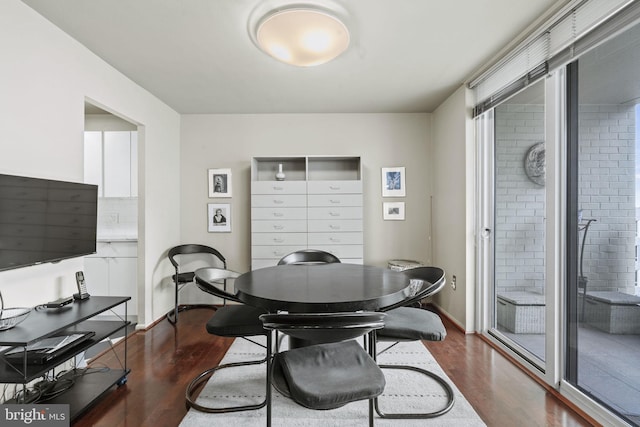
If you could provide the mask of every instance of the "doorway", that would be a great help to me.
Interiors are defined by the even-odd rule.
[[[98,185],[98,196],[97,253],[85,258],[85,275],[89,294],[113,296],[130,296],[131,300],[127,306],[127,317],[132,323],[137,323],[140,287],[138,283],[138,125],[85,101],[84,162],[84,176],[85,182]],[[112,315],[125,316],[124,307],[120,307]]]

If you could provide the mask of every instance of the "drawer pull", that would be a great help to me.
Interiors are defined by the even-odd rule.
[[[284,256],[286,254],[277,251],[273,251],[274,256],[280,257],[280,258]]]
[[[280,225],[273,225],[273,228],[277,230],[281,230],[284,229],[284,226]]]
[[[281,191],[285,188],[278,186],[274,186],[272,187],[274,191]]]
[[[282,217],[285,215],[282,213],[275,212],[274,211],[273,216],[278,217]]]
[[[341,188],[340,186],[330,186],[328,187],[332,190],[336,190],[335,191],[342,189]]]
[[[336,242],[337,243],[341,242],[341,239],[331,237],[330,239],[332,242]]]
[[[273,203],[276,204],[283,204],[284,202],[283,200],[279,200],[275,199],[277,200],[273,200]]]
[[[284,239],[279,238],[275,238],[272,240],[276,243],[283,243],[284,241]]]
[[[329,212],[329,215],[335,217],[339,217],[340,215],[340,213],[336,212]]]
[[[342,202],[339,200],[330,200],[330,203],[335,204],[339,204]]]
[[[329,225],[329,228],[333,230],[339,230],[342,228],[338,225]]]

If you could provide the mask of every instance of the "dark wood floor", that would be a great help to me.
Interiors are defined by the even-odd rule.
[[[126,385],[113,390],[74,423],[74,427],[95,426],[155,426],[177,426],[187,412],[184,399],[184,392],[188,382],[200,372],[218,363],[234,340],[212,336],[206,333],[204,325],[213,312],[205,308],[180,312],[178,324],[175,328],[164,319],[146,331],[136,333],[128,338],[128,366],[132,370]],[[465,335],[444,318],[448,333],[444,342],[426,343],[429,349],[447,374],[468,400],[488,426],[589,426],[593,425],[570,408],[476,335]],[[93,361],[93,366],[119,366],[112,352],[108,352]],[[122,359],[123,345],[117,344],[116,352]]]

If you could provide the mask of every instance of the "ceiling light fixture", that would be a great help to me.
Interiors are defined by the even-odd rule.
[[[328,12],[317,8],[304,6],[277,10],[266,14],[257,24],[253,36],[255,42],[259,48],[271,56],[278,60],[292,65],[304,67],[319,65],[331,61],[345,51],[349,45],[350,37],[347,27],[340,19]]]

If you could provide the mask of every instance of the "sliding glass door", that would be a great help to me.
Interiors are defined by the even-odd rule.
[[[502,339],[522,349],[524,354],[537,363],[544,361],[545,355],[545,148],[544,80],[532,85],[495,108],[494,117],[494,163],[493,250],[493,331]]]
[[[640,4],[638,0],[623,12],[602,22],[519,79],[500,82],[478,83],[476,94],[492,93],[476,105],[478,177],[477,182],[477,253],[479,289],[478,320],[483,334],[539,378],[604,425],[640,425]],[[586,16],[568,13],[566,21],[577,25]],[[604,2],[586,2],[592,7],[610,7]]]
[[[567,330],[566,381],[636,426],[640,424],[640,300],[638,284],[638,223],[640,219],[640,137],[639,127],[640,107],[640,25],[636,25],[583,55],[568,67],[568,126],[567,277]]]

